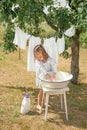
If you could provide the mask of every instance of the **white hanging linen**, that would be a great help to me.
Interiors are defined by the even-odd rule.
[[[48,10],[50,6],[44,6],[43,12],[47,15],[49,14],[49,11]]]
[[[24,50],[26,49],[26,45],[27,41],[30,36],[29,34],[25,33],[16,25],[15,26],[15,34],[13,42],[15,45],[18,45],[18,47]]]
[[[55,60],[57,64],[58,62],[58,57],[57,44],[56,45],[55,38],[53,37],[49,38],[44,39],[44,45],[43,45],[45,49],[49,56]]]
[[[59,54],[63,53],[63,52],[65,49],[65,39],[63,34],[62,38],[58,38],[57,41],[57,49]]]
[[[71,37],[75,35],[75,26],[73,24],[69,29],[64,32],[65,35],[69,37]]]
[[[61,7],[65,7],[69,9],[70,9],[70,5],[69,7],[67,0],[53,0],[54,4],[55,9],[56,8]]]
[[[29,41],[28,53],[27,58],[27,71],[30,71],[35,72],[35,66],[34,57],[33,50],[35,46],[41,43],[41,39],[38,37],[36,37],[32,36]]]

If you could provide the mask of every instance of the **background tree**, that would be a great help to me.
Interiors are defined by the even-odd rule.
[[[79,54],[80,40],[79,42],[81,32],[86,30],[87,28],[86,29],[87,23],[87,17],[86,13],[87,15],[87,9],[86,11],[87,5],[87,0],[83,1],[85,0],[77,0],[79,1],[75,0],[69,0],[69,4],[71,8],[74,12],[75,16],[75,24],[74,24],[76,28],[76,32],[74,37],[72,37],[72,43],[71,47],[72,55],[71,68],[71,72],[73,75],[73,77],[72,82],[76,84],[78,80],[79,72]]]
[[[43,25],[43,23],[49,25],[52,29],[54,33],[50,35],[49,36],[49,37],[53,36],[56,38],[61,37],[65,30],[66,30],[72,25],[74,25],[76,30],[76,32],[74,36],[72,38],[71,50],[72,52],[71,71],[71,72],[73,75],[73,77],[72,82],[76,84],[78,83],[79,69],[79,46],[80,44],[79,39],[81,32],[85,31],[87,27],[87,0],[67,0],[67,1],[69,5],[70,9],[69,9],[65,7],[57,6],[58,4],[57,0],[19,0],[2,0],[4,1],[0,1],[0,8],[1,6],[0,13],[0,18],[1,22],[3,22],[7,23],[7,27],[10,25],[8,24],[12,24],[12,19],[15,19],[15,21],[22,30],[24,30],[24,31],[34,35],[35,36],[43,37],[47,37],[46,30],[40,25]],[[46,14],[44,10],[45,8],[47,9],[47,13]],[[6,41],[5,43],[7,44]]]

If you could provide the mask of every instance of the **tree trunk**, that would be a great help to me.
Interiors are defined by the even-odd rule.
[[[21,60],[21,49],[19,47],[19,60]]]
[[[74,37],[73,36],[73,41],[71,47],[72,56],[71,65],[71,72],[73,76],[73,79],[70,81],[74,84],[77,84],[78,83],[79,69],[79,47],[80,45],[79,38],[81,31],[80,30],[76,30],[76,33]]]

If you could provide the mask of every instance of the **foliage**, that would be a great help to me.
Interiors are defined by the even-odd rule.
[[[85,47],[84,48],[86,47],[87,49],[87,31],[82,33],[81,32],[80,39],[80,43],[81,47]]]
[[[13,28],[13,24],[8,24],[6,29],[5,32],[4,39],[3,37],[4,41],[3,46],[5,54],[6,53],[11,52],[15,52],[13,51],[17,50],[17,48],[13,43],[14,33]]]
[[[79,1],[75,0],[68,0],[69,2],[69,4],[71,8],[75,13],[76,20],[75,18],[76,21],[75,22],[76,28],[81,29],[82,29],[86,30],[87,28],[86,24],[87,26],[87,0],[77,0]]]
[[[41,0],[6,0],[2,0],[4,1],[0,1],[0,22],[2,22],[4,21],[9,24],[10,23],[11,23],[13,19],[19,26],[22,29],[26,31],[31,34],[36,35],[43,37],[44,36],[45,38],[45,35],[41,35],[44,31],[45,33],[45,29],[41,29],[43,28],[40,26],[42,22],[46,22],[54,31],[55,29],[55,36],[58,37],[60,36],[61,37],[63,32],[66,30],[73,24],[75,25],[75,27],[82,30],[82,29],[86,29],[87,21],[87,15],[86,17],[87,11],[87,0],[83,1],[84,0],[68,0],[69,5],[71,9],[68,9],[64,7],[55,7],[54,4],[53,0],[47,0],[49,1]],[[44,8],[47,7],[49,12],[47,15],[44,11]]]

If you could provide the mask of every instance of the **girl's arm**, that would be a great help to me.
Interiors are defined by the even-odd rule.
[[[50,79],[53,80],[57,79],[56,78],[57,69],[57,65],[55,61],[53,61],[55,60],[51,58],[50,61],[50,63],[53,74],[52,74]]]

